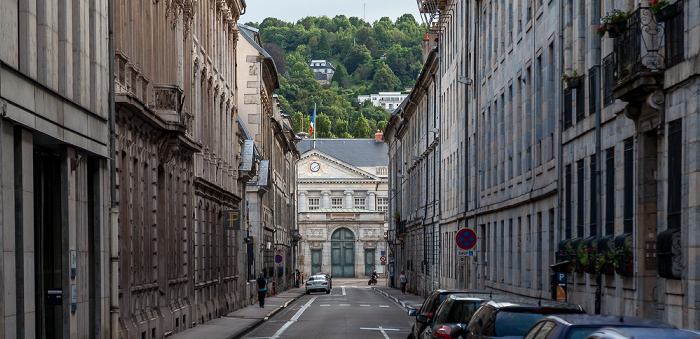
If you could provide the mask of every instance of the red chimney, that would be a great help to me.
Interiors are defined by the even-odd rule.
[[[380,142],[382,141],[383,133],[381,130],[377,130],[377,132],[375,134],[375,141]]]

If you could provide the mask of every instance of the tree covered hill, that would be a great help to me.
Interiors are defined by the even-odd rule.
[[[292,24],[273,18],[267,18],[261,23],[245,23],[259,29],[265,50],[273,57],[280,75],[280,88],[277,92],[283,111],[293,116],[295,132],[308,131],[315,103],[317,107],[316,128],[317,137],[330,138],[371,138],[377,129],[384,129],[389,113],[374,105],[357,102],[357,96],[382,91],[400,91],[413,85],[422,65],[422,40],[427,28],[417,22],[411,14],[405,14],[394,22],[385,17],[371,24],[359,18],[340,15],[333,18],[324,17],[307,17]],[[336,70],[330,86],[322,86],[314,80],[314,73],[308,67],[307,61],[313,59],[324,59],[332,62]]]

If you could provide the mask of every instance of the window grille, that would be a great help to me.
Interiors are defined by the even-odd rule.
[[[354,207],[360,209],[366,209],[366,198],[354,198]]]
[[[320,208],[320,198],[310,198],[308,199],[309,203],[308,205],[309,209],[310,210],[316,210]]]
[[[331,198],[331,208],[343,208],[343,198]]]

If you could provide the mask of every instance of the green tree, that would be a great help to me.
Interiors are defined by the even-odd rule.
[[[347,87],[349,84],[348,74],[346,68],[342,65],[344,64],[339,64],[336,66],[336,70],[333,76],[332,81],[338,83],[338,86],[343,87]]]
[[[349,134],[347,130],[348,130],[348,121],[340,119],[337,119],[335,125],[335,135],[339,138],[352,138],[352,135]]]
[[[314,77],[314,72],[309,68],[307,63],[303,62],[297,62],[297,63],[293,65],[290,71],[290,77],[295,78],[309,78],[313,79]]]
[[[333,136],[331,132],[331,122],[327,115],[321,113],[317,114],[316,121],[314,129],[318,131],[318,137],[323,138],[332,138]]]
[[[357,45],[352,47],[350,51],[343,61],[343,63],[348,72],[348,73],[352,73],[356,70],[359,65],[363,64],[371,59],[370,53],[365,46],[361,45]]]
[[[302,113],[300,112],[296,112],[292,115],[293,129],[294,133],[298,133],[302,132],[302,125],[304,117]]]
[[[386,120],[382,120],[377,123],[377,129],[384,131],[386,127],[387,123],[387,121]]]
[[[360,117],[357,122],[356,122],[354,127],[353,136],[356,138],[370,138],[371,130],[370,132],[370,127],[366,119],[361,115],[360,116]]]
[[[373,84],[374,88],[378,91],[392,91],[396,90],[400,88],[401,82],[397,76],[393,72],[386,63],[382,63],[376,71],[373,80]]]
[[[328,35],[327,33],[323,33],[319,39],[318,41],[318,45],[314,54],[315,55],[314,59],[321,59],[325,60],[330,59],[331,55],[331,48],[328,39]]]

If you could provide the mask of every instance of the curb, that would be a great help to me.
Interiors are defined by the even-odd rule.
[[[403,308],[407,310],[411,308],[411,307],[404,302],[393,296],[392,296],[385,292],[376,288],[377,287],[372,287],[372,289],[379,293],[383,295],[387,298],[394,301],[395,303],[400,304]]]
[[[270,312],[263,318],[254,323],[249,327],[239,332],[227,337],[227,339],[237,339],[242,337],[258,327],[267,321],[276,314],[304,295],[306,295],[303,293],[294,297],[286,302],[285,304],[278,307]]]

